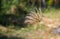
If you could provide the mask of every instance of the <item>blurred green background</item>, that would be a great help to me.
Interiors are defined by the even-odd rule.
[[[0,29],[0,34],[5,35],[5,34],[8,35],[6,34],[13,35],[17,35],[19,37],[19,36],[23,38],[18,38],[19,39],[24,39],[23,36],[24,38],[26,33],[27,35],[27,31],[29,34],[30,32],[33,33],[35,32],[33,28],[33,27],[24,28],[20,29],[22,27],[26,27],[23,23],[25,19],[25,17],[29,12],[34,11],[37,7],[37,11],[39,9],[41,9],[42,13],[43,14],[50,18],[60,18],[60,0],[0,0],[0,26],[1,24],[0,28],[2,26],[5,26],[3,27],[1,28],[4,29],[2,30]],[[4,31],[3,30],[5,30],[5,28],[4,27],[8,28],[8,29],[11,28],[10,30],[6,32]],[[0,36],[1,39],[4,39],[5,39],[5,36]],[[15,38],[11,36],[12,37],[8,39],[17,39],[17,36],[16,38]],[[59,14],[56,14],[57,13]],[[16,29],[16,27],[17,27],[17,28]],[[39,26],[39,28],[40,28],[40,27]],[[33,37],[33,36],[32,35],[32,37]],[[3,37],[4,37],[4,38],[3,38]]]
[[[1,22],[0,24],[3,24],[4,25],[4,24],[7,25],[7,24],[12,24],[12,19],[15,20],[15,21],[19,19],[19,20],[23,19],[23,21],[25,16],[26,16],[27,13],[34,10],[36,7],[37,9],[41,8],[41,11],[44,12],[45,10],[51,10],[51,8],[57,9],[57,8],[60,9],[60,0],[0,0],[1,3],[0,3],[0,16],[1,18],[0,19]],[[11,18],[11,20],[10,20],[11,22],[9,23],[9,22],[6,22],[8,20],[9,21],[9,18]],[[4,20],[6,21],[4,22]],[[14,17],[15,17],[15,18]],[[14,19],[13,18],[14,18]],[[2,20],[3,19],[3,20]],[[5,22],[6,22],[6,23]],[[14,24],[14,23],[13,24]],[[16,23],[15,24],[16,24]]]

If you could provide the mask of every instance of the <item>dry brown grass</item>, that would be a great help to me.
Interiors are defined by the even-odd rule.
[[[0,31],[7,32],[8,30],[8,28],[1,26],[0,27]]]
[[[55,28],[60,26],[60,20],[55,18],[56,19],[52,19],[47,17],[42,17],[41,24],[43,24],[51,28]]]

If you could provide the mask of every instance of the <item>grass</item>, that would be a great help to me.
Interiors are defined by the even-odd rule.
[[[47,9],[44,11],[44,15],[50,18],[60,18],[60,9],[55,9],[51,8],[53,9]]]
[[[21,28],[17,29],[9,27],[8,26],[7,29],[9,31],[3,31],[6,29],[3,28],[5,28],[7,27],[2,28],[2,29],[0,29],[0,34],[8,35],[11,36],[15,36],[24,38],[29,39],[45,39],[41,37],[43,36],[44,38],[43,34],[44,35],[44,30],[48,27],[44,27],[46,26],[42,24],[43,25],[38,26],[36,30],[32,29],[35,27],[29,26],[31,27]],[[43,13],[43,15],[47,16],[49,18],[56,19],[56,18],[60,19],[60,10],[58,9],[48,9],[50,10],[46,9]],[[0,26],[0,28],[3,27],[1,26]],[[43,30],[43,31],[39,31],[42,30]],[[41,34],[42,34],[42,35],[41,36]]]

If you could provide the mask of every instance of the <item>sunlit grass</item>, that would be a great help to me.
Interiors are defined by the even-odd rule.
[[[59,18],[60,20],[60,9],[46,9],[43,14],[48,17],[51,18]]]

